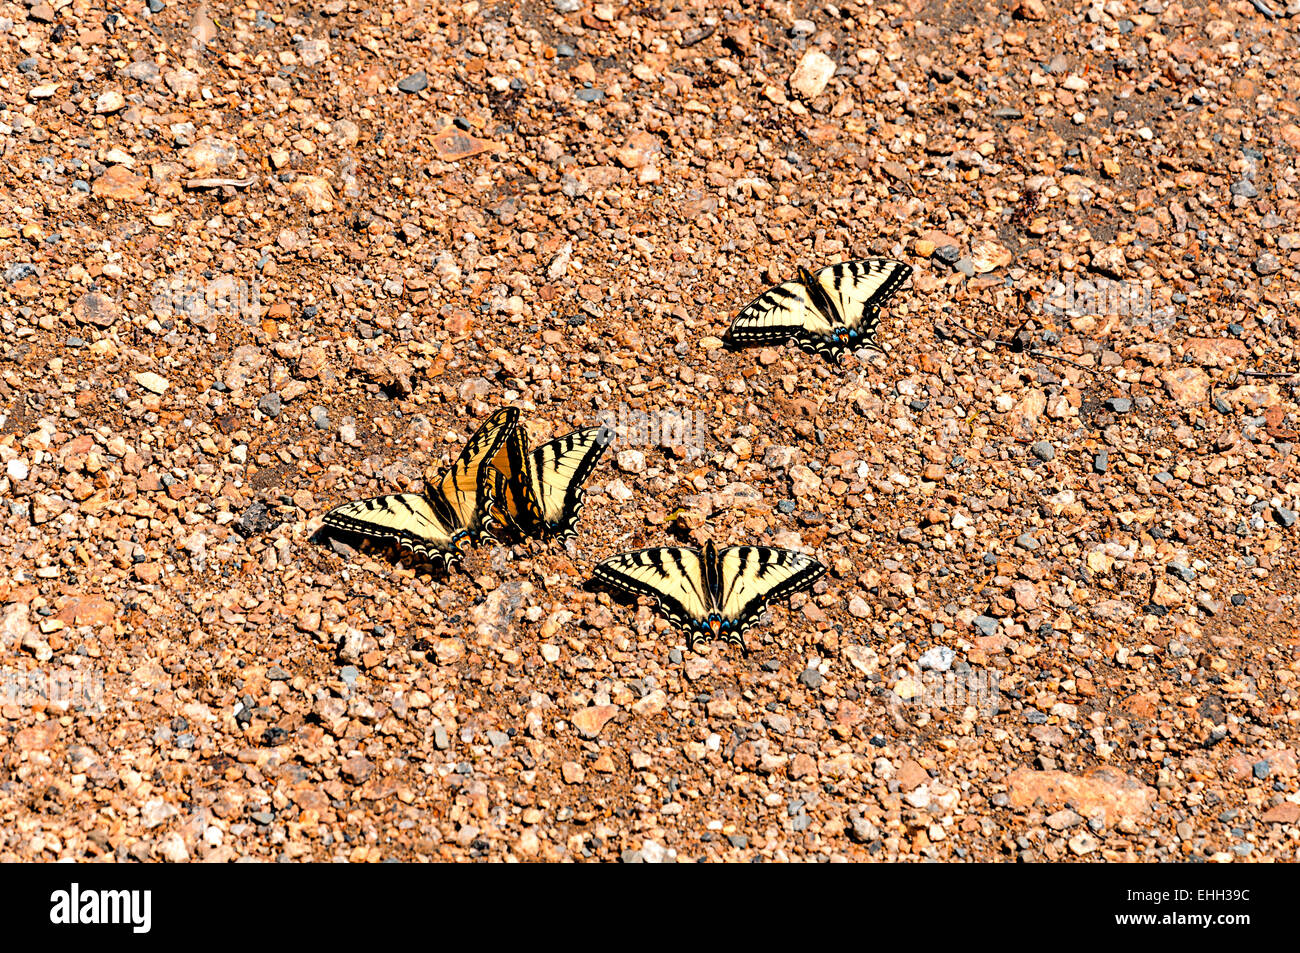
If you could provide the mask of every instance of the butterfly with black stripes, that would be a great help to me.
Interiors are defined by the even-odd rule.
[[[605,426],[582,428],[543,444],[531,452],[527,451],[523,429],[519,426],[510,433],[492,459],[488,469],[487,494],[490,532],[502,527],[520,535],[543,539],[572,537],[582,510],[585,492],[583,485],[612,439],[613,430]]]
[[[768,289],[739,312],[726,334],[725,343],[734,348],[783,343],[791,340],[802,349],[837,364],[845,352],[874,342],[882,307],[904,283],[913,271],[910,265],[890,259],[870,258],[831,265],[813,273],[799,266],[797,278]]]
[[[436,480],[427,480],[424,493],[391,494],[341,504],[323,515],[323,525],[328,528],[393,542],[442,566],[459,562],[465,552],[482,534],[488,463],[517,425],[518,411],[514,407],[497,410],[471,437],[451,467]]]
[[[690,649],[696,642],[721,639],[738,644],[747,655],[748,651],[743,633],[761,618],[769,601],[785,597],[810,586],[825,573],[825,566],[810,557],[790,550],[759,546],[735,546],[718,550],[710,540],[702,550],[684,547],[657,547],[625,552],[600,562],[594,569],[594,580],[628,592],[655,597],[671,623],[685,632]]]

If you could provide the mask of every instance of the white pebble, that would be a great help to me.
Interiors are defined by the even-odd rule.
[[[617,501],[625,502],[633,497],[633,491],[620,480],[615,479],[608,484],[606,488],[607,494]]]
[[[616,461],[619,469],[632,473],[639,473],[645,470],[645,457],[642,451],[631,449],[621,451],[617,454]]]
[[[919,664],[922,669],[927,669],[938,672],[946,672],[951,666],[957,655],[953,649],[942,646],[937,646],[924,653],[919,660]]]

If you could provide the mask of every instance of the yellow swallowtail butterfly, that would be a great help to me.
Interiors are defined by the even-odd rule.
[[[703,550],[681,547],[649,548],[623,553],[602,561],[593,570],[596,581],[633,593],[654,596],[672,624],[685,632],[690,648],[698,641],[721,639],[738,644],[747,652],[743,633],[760,619],[770,600],[779,599],[812,585],[825,571],[825,567],[810,557],[790,550],[758,546],[735,546],[719,550],[708,540]]]
[[[874,341],[881,308],[911,275],[911,266],[891,259],[870,258],[831,265],[812,273],[800,266],[797,278],[778,285],[766,291],[740,311],[727,333],[726,342],[733,347],[779,344],[792,340],[802,349],[836,363],[845,352]]]

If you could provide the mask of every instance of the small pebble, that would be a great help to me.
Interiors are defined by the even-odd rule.
[[[952,649],[947,647],[936,647],[927,651],[920,656],[918,663],[922,669],[927,669],[937,672],[947,672],[951,666],[956,656],[956,652]]]
[[[420,92],[428,87],[428,77],[423,69],[404,78],[398,82],[398,89],[405,93],[412,94]]]
[[[282,408],[282,399],[277,393],[271,393],[262,397],[258,402],[257,407],[262,412],[273,419],[278,417]]]

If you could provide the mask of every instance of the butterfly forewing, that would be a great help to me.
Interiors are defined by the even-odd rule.
[[[492,466],[490,495],[493,519],[523,534],[541,538],[572,535],[581,512],[584,495],[583,485],[611,440],[613,431],[607,427],[583,428],[544,444],[530,454],[524,454],[522,438],[510,438],[496,456]]]
[[[585,492],[583,485],[612,439],[613,432],[610,428],[601,426],[580,429],[541,446],[532,454],[530,475],[542,521],[548,532],[557,535],[570,535],[580,516]]]
[[[734,320],[727,334],[727,341],[737,347],[744,347],[765,344],[780,344],[807,333],[810,325],[824,333],[830,330],[830,325],[812,304],[805,288],[800,281],[788,281],[766,291],[743,309]]]
[[[436,513],[428,500],[420,494],[395,494],[366,499],[343,504],[325,514],[322,521],[325,526],[378,539],[390,540],[408,549],[426,556],[437,556],[454,551],[452,539],[457,527],[450,526]]]

